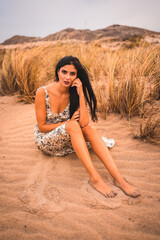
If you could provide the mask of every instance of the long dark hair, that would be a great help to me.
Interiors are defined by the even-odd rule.
[[[85,68],[76,57],[70,56],[66,56],[63,58],[57,63],[55,71],[56,80],[54,81],[59,81],[58,74],[58,70],[59,72],[60,68],[66,65],[74,65],[77,70],[77,78],[79,78],[81,80],[83,88],[83,93],[84,91],[85,98],[90,108],[90,113],[93,121],[96,121],[97,119],[96,111],[97,109],[97,102],[96,97],[94,93],[90,82],[89,79],[87,71]],[[69,92],[70,90],[70,119],[74,113],[78,108],[79,106],[79,97],[77,93],[76,87],[70,87]]]

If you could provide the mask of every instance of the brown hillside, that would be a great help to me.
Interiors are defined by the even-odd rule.
[[[41,38],[33,37],[29,37],[17,35],[16,35],[11,38],[6,40],[1,44],[3,45],[18,44],[18,43],[21,44],[27,42],[32,42],[41,41]]]
[[[28,42],[46,41],[63,40],[72,39],[88,41],[92,41],[98,39],[108,39],[119,40],[123,41],[128,40],[134,37],[143,37],[145,36],[160,37],[160,33],[140,28],[118,25],[113,25],[103,29],[93,30],[94,31],[87,29],[83,30],[79,30],[71,28],[68,28],[53,34],[51,34],[43,38],[32,37],[20,36],[16,35],[9,39],[5,40],[2,44],[3,45],[7,45]]]

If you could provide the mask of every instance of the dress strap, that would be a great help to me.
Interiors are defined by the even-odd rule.
[[[48,94],[46,86],[41,87],[44,89],[46,94]]]
[[[50,108],[50,101],[48,93],[46,86],[41,87],[45,90],[45,97],[47,109]]]

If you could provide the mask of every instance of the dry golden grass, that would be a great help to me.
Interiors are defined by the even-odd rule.
[[[149,44],[141,43],[131,49],[123,48],[111,49],[107,44],[97,40],[93,42],[89,43],[74,41],[57,41],[53,43],[48,43],[39,46],[23,47],[7,50],[6,51],[2,65],[1,84],[0,94],[12,94],[16,91],[19,95],[19,101],[33,102],[37,88],[49,82],[54,80],[54,73],[55,65],[60,58],[66,55],[72,55],[78,57],[82,63],[88,70],[93,87],[95,90],[98,102],[98,111],[105,116],[109,112],[115,112],[120,113],[122,117],[126,116],[129,118],[136,116],[140,116],[139,132],[138,136],[142,138],[147,138],[156,142],[160,142],[160,130],[159,128],[160,116],[154,117],[157,112],[153,106],[151,111],[146,110],[146,106],[152,106],[156,101],[160,100],[160,47]]]

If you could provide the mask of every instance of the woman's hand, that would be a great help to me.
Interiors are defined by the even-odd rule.
[[[78,122],[80,118],[80,110],[78,108],[77,112],[76,110],[72,116],[71,120],[76,120]]]
[[[74,87],[75,86],[77,90],[78,95],[81,95],[79,94],[83,93],[83,89],[81,80],[78,78],[76,78],[72,83],[71,87]]]

